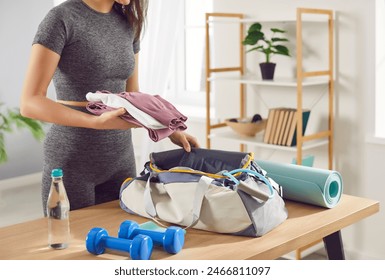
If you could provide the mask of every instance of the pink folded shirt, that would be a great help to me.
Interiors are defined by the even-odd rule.
[[[152,95],[143,93],[133,92],[124,92],[117,95],[119,95],[127,100],[136,107],[155,118],[161,123],[171,129],[176,129],[181,126],[185,126],[184,123],[188,118],[182,114],[169,102],[158,95]]]
[[[124,92],[115,94],[120,97],[128,101],[146,115],[151,116],[165,126],[165,128],[155,129],[151,128],[140,122],[128,112],[121,116],[121,118],[128,122],[132,123],[138,126],[143,127],[148,130],[149,136],[154,142],[156,142],[169,136],[174,132],[178,130],[183,130],[188,129],[184,122],[187,120],[187,117],[181,113],[169,102],[158,95],[154,95],[138,92]],[[96,115],[100,115],[108,111],[112,111],[117,109],[117,107],[111,107],[106,105],[102,102],[96,101],[92,101],[87,104],[87,110]],[[110,94],[114,94],[107,91],[99,91],[96,93]]]

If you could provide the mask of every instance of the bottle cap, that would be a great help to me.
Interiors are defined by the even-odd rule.
[[[53,169],[51,173],[51,176],[54,177],[61,177],[63,176],[63,172],[62,169]]]

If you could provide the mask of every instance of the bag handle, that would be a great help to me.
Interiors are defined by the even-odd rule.
[[[269,199],[273,198],[274,194],[274,189],[272,186],[270,182],[267,178],[256,171],[248,169],[246,169],[240,168],[242,169],[237,169],[230,171],[225,172],[222,174],[227,176],[233,181],[237,184],[238,189],[239,189],[251,195],[261,199],[266,202]],[[236,179],[236,178],[232,175],[237,173],[249,173],[254,175],[264,182],[268,187],[270,191],[270,194],[268,194],[248,185],[244,181]]]
[[[158,168],[155,163],[150,161],[148,167],[149,171],[152,172],[159,173],[168,172],[183,173],[187,173],[200,175],[210,177],[216,179],[221,179],[227,177],[220,173],[211,173],[205,172],[182,166],[178,166],[167,170],[163,170]],[[242,170],[247,168],[247,167],[253,163],[254,158],[254,154],[252,153],[248,153],[248,156],[246,161],[241,168]]]
[[[214,179],[210,178],[206,176],[202,176],[198,182],[194,197],[193,205],[192,210],[192,223],[184,228],[185,229],[192,227],[199,221],[203,200],[208,189],[208,188]],[[150,181],[153,176],[154,175],[150,175],[146,183],[144,193],[144,197],[145,209],[147,213],[152,219],[155,222],[164,227],[167,227],[159,220],[156,209],[151,194],[151,190]]]

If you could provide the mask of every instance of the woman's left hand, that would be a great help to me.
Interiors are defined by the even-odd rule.
[[[174,133],[169,136],[170,140],[175,144],[179,146],[183,147],[186,152],[190,152],[192,147],[194,148],[198,148],[200,147],[198,143],[196,138],[186,133],[179,131],[175,131]]]

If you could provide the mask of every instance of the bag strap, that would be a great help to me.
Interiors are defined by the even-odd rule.
[[[202,176],[198,182],[194,197],[192,211],[192,220],[191,224],[185,227],[185,229],[192,227],[199,221],[203,200],[208,189],[208,188],[214,179],[210,178],[206,176]],[[164,227],[168,227],[161,223],[159,218],[152,198],[150,180],[155,175],[150,175],[146,183],[144,193],[144,197],[145,209],[147,213],[152,219],[155,222]]]
[[[274,194],[275,194],[274,189],[271,184],[269,180],[267,178],[256,171],[248,169],[236,169],[231,171],[225,172],[222,174],[228,176],[230,179],[236,183],[238,188],[243,191],[251,195],[261,199],[266,202],[269,199],[273,198]],[[255,188],[250,186],[243,181],[235,178],[234,174],[238,174],[239,173],[248,173],[252,174],[258,178],[265,183],[268,187],[270,191],[270,194],[265,193]]]
[[[180,166],[179,166],[166,170],[159,169],[154,162],[150,161],[148,165],[148,168],[149,172],[153,172],[157,173],[168,172],[183,173],[187,173],[210,177],[216,179],[222,179],[227,177],[220,173],[210,173],[201,171],[186,167]],[[242,170],[245,169],[253,163],[254,158],[254,154],[252,153],[248,153],[248,156],[246,161],[241,168]],[[240,172],[239,174],[235,174],[236,176],[241,174]]]

